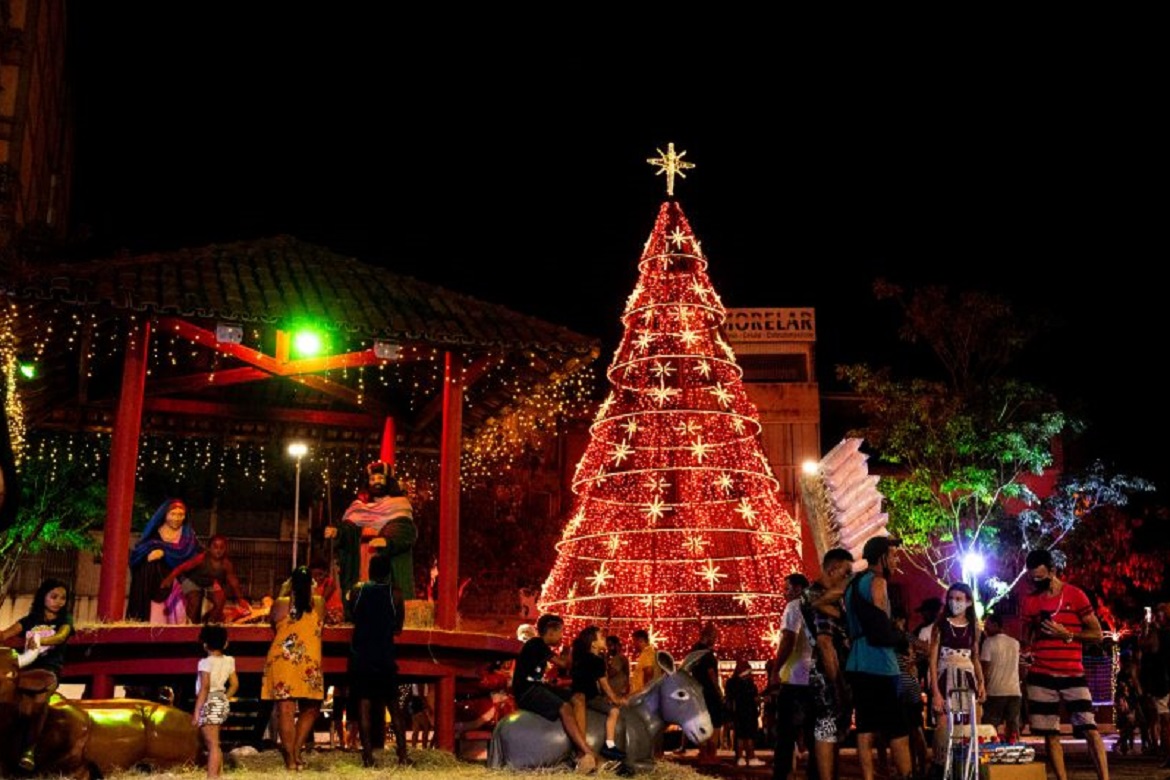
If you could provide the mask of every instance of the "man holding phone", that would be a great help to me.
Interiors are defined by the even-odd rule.
[[[1099,780],[1108,780],[1109,774],[1105,746],[1096,726],[1091,695],[1086,681],[1083,663],[1083,643],[1100,641],[1103,637],[1101,626],[1084,591],[1057,578],[1052,553],[1045,549],[1030,551],[1026,560],[1027,575],[1024,581],[1031,584],[1032,592],[1023,597],[1022,614],[1025,624],[1025,643],[1031,651],[1032,662],[1025,680],[1031,733],[1045,737],[1048,762],[1058,780],[1068,780],[1060,734],[1060,709],[1062,702],[1069,715],[1074,737],[1084,739]]]

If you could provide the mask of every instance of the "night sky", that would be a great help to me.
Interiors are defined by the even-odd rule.
[[[1064,324],[1037,344],[1018,372],[1044,383],[1091,423],[1091,450],[1120,468],[1170,485],[1170,469],[1161,453],[1170,426],[1161,368],[1165,299],[1158,270],[1166,256],[1160,195],[1166,181],[1160,115],[1137,55],[1087,54],[1074,62],[1030,45],[893,54],[805,42],[743,43],[744,57],[715,56],[706,46],[650,35],[635,47],[589,35],[480,35],[473,19],[458,26],[395,25],[358,12],[332,19],[265,4],[231,4],[231,14],[182,15],[173,4],[141,4],[134,11],[83,2],[71,6],[70,60],[78,102],[73,217],[85,256],[165,250],[285,234],[602,338],[606,365],[622,329],[618,315],[637,278],[636,263],[666,189],[645,160],[672,141],[695,165],[675,193],[704,247],[714,285],[728,307],[813,306],[818,318],[818,370],[824,390],[838,390],[832,367],[847,362],[915,364],[896,337],[897,312],[872,298],[872,283],[879,275],[908,286],[932,283],[1004,293],[1023,312],[1047,313]]]

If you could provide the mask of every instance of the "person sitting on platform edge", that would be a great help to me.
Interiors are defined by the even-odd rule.
[[[389,466],[380,460],[367,465],[367,485],[345,511],[340,525],[325,527],[325,539],[337,538],[342,593],[346,594],[367,575],[369,557],[378,551],[391,555],[394,585],[402,591],[404,599],[413,599],[415,594],[413,555],[417,534],[411,503],[396,478],[389,473]]]
[[[517,708],[532,712],[550,721],[559,720],[578,754],[577,772],[587,773],[596,769],[597,761],[574,717],[569,690],[547,684],[544,679],[550,662],[560,669],[566,669],[570,663],[565,654],[555,655],[551,648],[561,643],[564,629],[563,618],[554,614],[542,614],[537,622],[537,636],[526,641],[515,663],[512,681],[512,690]]]
[[[25,636],[25,652],[38,652],[37,657],[18,672],[17,687],[20,692],[18,711],[25,724],[25,729],[20,739],[22,751],[18,766],[25,771],[30,772],[36,770],[35,751],[47,717],[49,699],[56,690],[65,659],[64,645],[73,633],[73,621],[71,613],[65,609],[68,598],[68,586],[62,580],[47,578],[38,587],[27,615],[0,633],[0,643],[20,634]]]

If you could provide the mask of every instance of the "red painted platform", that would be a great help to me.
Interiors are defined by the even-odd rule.
[[[194,673],[197,661],[205,654],[198,640],[200,625],[78,625],[67,646],[63,682],[88,682],[96,675],[109,675],[119,684],[123,678]],[[406,629],[397,637],[398,665],[403,678],[430,680],[446,677],[476,680],[491,662],[515,658],[522,645],[515,639],[492,634],[426,629]],[[228,626],[229,654],[235,657],[239,674],[260,674],[274,634],[273,629],[265,625]],[[323,666],[326,674],[345,674],[351,632],[351,626],[328,626],[323,631]]]
[[[122,624],[78,624],[66,647],[66,659],[61,682],[86,685],[83,698],[109,698],[116,686],[193,685],[198,660],[205,655],[199,639],[200,625],[157,625],[126,623]],[[474,688],[492,663],[516,658],[522,646],[516,639],[498,634],[421,628],[405,629],[397,638],[397,661],[403,683],[431,682],[436,684],[435,715],[436,745],[442,749],[455,750],[457,693],[463,682]],[[229,653],[235,657],[242,690],[259,691],[264,662],[275,632],[269,625],[228,625]],[[344,683],[352,626],[327,626],[323,632],[323,665],[327,685]],[[20,649],[16,638],[6,644]]]

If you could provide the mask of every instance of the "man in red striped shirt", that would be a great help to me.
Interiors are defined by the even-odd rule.
[[[1049,764],[1059,780],[1068,779],[1060,737],[1060,706],[1062,701],[1069,715],[1074,737],[1084,739],[1099,780],[1109,780],[1105,746],[1096,726],[1092,700],[1085,676],[1082,658],[1083,642],[1099,642],[1103,637],[1102,628],[1084,591],[1057,578],[1051,552],[1044,549],[1030,551],[1026,560],[1027,580],[1033,592],[1023,598],[1022,609],[1026,635],[1024,644],[1032,659],[1025,681],[1031,733],[1045,737]]]

